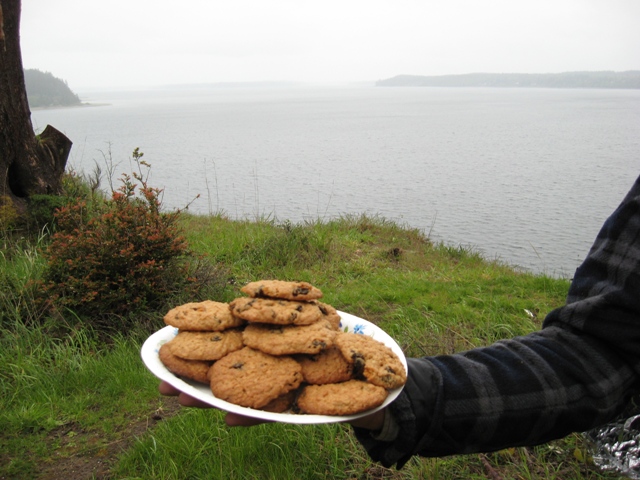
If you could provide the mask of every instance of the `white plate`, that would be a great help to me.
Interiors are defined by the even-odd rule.
[[[383,404],[375,408],[355,415],[345,416],[336,416],[284,413],[275,413],[243,407],[225,401],[214,396],[208,385],[181,378],[170,372],[159,359],[158,352],[161,345],[174,338],[177,333],[178,329],[171,326],[167,326],[151,335],[144,343],[141,350],[141,358],[149,370],[160,379],[168,383],[179,390],[191,396],[222,410],[250,417],[271,421],[299,424],[313,424],[342,422],[351,420],[368,415],[385,407],[397,397],[402,389],[402,387],[390,391]],[[395,341],[385,332],[375,325],[356,316],[342,312],[338,312],[341,317],[341,327],[343,331],[353,332],[368,335],[390,347],[402,362],[406,371],[407,367],[406,359],[402,351]]]

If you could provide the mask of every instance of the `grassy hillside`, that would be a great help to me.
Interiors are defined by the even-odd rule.
[[[67,320],[57,319],[54,325],[30,326],[18,315],[3,324],[0,345],[0,478],[27,479],[41,478],[232,479],[469,479],[478,478],[561,479],[614,478],[600,473],[589,459],[584,440],[578,435],[540,447],[511,449],[492,454],[413,460],[401,471],[387,470],[371,462],[346,426],[338,424],[314,426],[268,424],[250,428],[227,429],[218,410],[179,409],[174,399],[161,397],[157,392],[158,381],[141,364],[138,348],[149,333],[163,326],[161,311],[150,321],[151,326],[116,336],[107,344],[89,330],[73,324],[71,311]],[[191,248],[216,264],[226,283],[215,300],[229,301],[239,295],[239,288],[248,281],[269,278],[306,280],[324,290],[323,300],[341,310],[372,320],[396,339],[408,356],[432,355],[462,350],[538,329],[546,312],[563,303],[569,281],[518,272],[504,265],[486,261],[469,249],[433,244],[419,232],[378,218],[353,217],[301,225],[279,224],[268,221],[233,221],[221,216],[183,216],[181,222]],[[19,285],[40,274],[38,248],[26,247],[13,255],[0,255],[5,284]],[[2,298],[5,311],[20,311],[8,295]]]

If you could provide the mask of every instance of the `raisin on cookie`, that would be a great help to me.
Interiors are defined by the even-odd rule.
[[[315,300],[321,298],[323,294],[321,290],[307,282],[303,282],[276,280],[262,280],[260,281],[250,282],[240,289],[241,291],[251,297],[263,297],[292,300],[303,301]]]
[[[165,323],[183,330],[200,331],[219,331],[240,326],[244,324],[243,320],[233,316],[227,303],[217,302],[209,300],[199,302],[188,303],[176,307],[170,310],[164,317]]]
[[[243,330],[243,341],[245,345],[272,355],[309,354],[316,354],[333,345],[334,339],[338,333],[331,326],[329,322],[322,320],[309,325],[300,326],[292,325],[276,325],[256,323],[251,323]]]
[[[332,326],[334,330],[340,330],[340,326],[341,318],[334,306],[324,303],[318,302],[318,306],[323,314],[322,318],[328,321]]]
[[[313,355],[298,355],[294,357],[302,366],[302,373],[305,383],[312,384],[326,384],[343,382],[352,379],[352,364],[346,360],[338,348],[334,345],[317,354]]]
[[[249,347],[245,347],[227,355],[213,364],[209,373],[211,390],[216,397],[234,404],[255,409],[260,409],[279,397],[299,387],[302,381],[301,367],[293,358],[286,356],[272,356]]]
[[[389,389],[393,389],[404,385],[406,381],[406,372],[402,363],[398,357],[389,347],[369,336],[355,333],[339,333],[335,339],[335,343],[347,361],[353,364],[354,375],[357,379],[360,374],[371,383]]]
[[[233,351],[238,350],[244,346],[242,338],[242,331],[239,329],[230,329],[223,331],[212,331],[208,332],[192,331],[181,331],[170,341],[172,353],[180,358],[191,360],[205,360],[214,361],[219,359]]]
[[[233,315],[249,322],[266,323],[281,325],[309,325],[321,319],[324,315],[319,306],[316,302],[303,302],[288,300],[263,298],[241,297],[232,301],[229,305]]]

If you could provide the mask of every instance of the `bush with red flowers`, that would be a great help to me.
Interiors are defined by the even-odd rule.
[[[160,307],[173,295],[183,293],[197,282],[191,275],[193,258],[178,225],[179,211],[161,212],[161,190],[147,186],[147,178],[140,173],[122,175],[121,185],[102,205],[88,209],[85,201],[75,202],[58,209],[56,216],[57,228],[44,254],[47,262],[43,277],[38,287],[50,310],[68,309],[82,317],[93,317],[98,324],[114,314],[120,316]],[[142,153],[135,149],[134,158],[139,167],[148,165],[141,159]]]

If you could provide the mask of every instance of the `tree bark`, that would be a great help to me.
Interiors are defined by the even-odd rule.
[[[72,143],[65,135],[48,125],[40,136],[36,136],[33,129],[26,91],[19,39],[19,27],[21,8],[21,0],[0,0],[0,198],[0,204],[12,202],[18,213],[23,214],[26,210],[28,196],[35,194],[60,194],[62,178]]]

